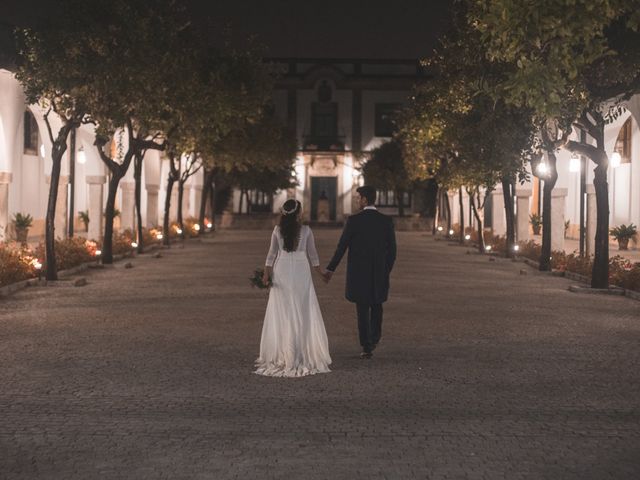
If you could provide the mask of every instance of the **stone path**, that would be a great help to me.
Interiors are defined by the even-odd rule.
[[[330,340],[334,363],[330,374],[300,379],[271,379],[252,375],[252,362],[257,354],[266,294],[249,288],[247,277],[265,258],[269,232],[221,232],[213,239],[170,250],[161,259],[137,258],[129,271],[121,266],[89,274],[86,288],[58,287],[28,289],[0,302],[0,479],[424,479],[640,479],[640,303],[624,297],[569,294],[569,282],[505,260],[494,262],[419,233],[399,233],[399,260],[392,279],[392,298],[385,308],[384,338],[372,361],[358,360],[354,307],[342,299],[344,268],[340,269],[329,286],[316,282]],[[320,229],[316,234],[322,259],[327,260],[340,232]]]

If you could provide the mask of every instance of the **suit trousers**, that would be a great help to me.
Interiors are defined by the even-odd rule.
[[[372,304],[356,303],[357,311],[358,325],[360,344],[365,352],[371,352],[375,345],[380,341],[381,333],[383,311],[382,304]]]

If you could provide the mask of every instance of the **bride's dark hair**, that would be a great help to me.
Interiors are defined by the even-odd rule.
[[[296,244],[300,234],[301,224],[298,217],[301,210],[301,203],[294,199],[288,199],[283,205],[281,209],[281,215],[279,223],[280,233],[282,235],[284,243],[284,251],[291,252],[295,250],[297,246]]]

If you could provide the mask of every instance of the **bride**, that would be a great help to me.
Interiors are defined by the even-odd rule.
[[[300,202],[290,198],[283,204],[279,224],[273,231],[263,279],[265,284],[271,281],[271,287],[262,332],[259,358],[256,361],[256,374],[279,377],[297,377],[328,372],[331,363],[326,332],[311,276],[309,261],[320,275],[324,276],[325,272],[321,269],[312,231],[309,227],[301,224],[302,207]]]

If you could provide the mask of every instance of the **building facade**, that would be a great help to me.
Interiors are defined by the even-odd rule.
[[[312,222],[340,222],[354,211],[353,199],[355,188],[362,183],[360,169],[369,152],[392,137],[394,126],[392,120],[393,113],[408,102],[413,86],[427,78],[425,72],[416,60],[312,59],[271,59],[280,74],[274,97],[276,115],[295,133],[298,146],[295,169],[298,185],[294,192],[284,190],[273,198],[263,197],[264,204],[257,203],[258,208],[275,212],[287,198],[295,197],[303,203],[305,219]],[[396,199],[394,192],[381,192],[379,196],[380,209],[388,213],[397,214],[399,200],[403,202],[409,212],[414,202],[410,193],[400,199]],[[234,194],[234,212],[247,212],[249,206],[240,202],[240,192]]]

